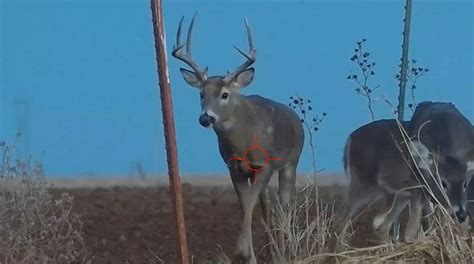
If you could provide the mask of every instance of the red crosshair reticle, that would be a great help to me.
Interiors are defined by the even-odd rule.
[[[265,149],[258,145],[257,136],[255,132],[254,139],[254,145],[248,148],[244,153],[243,157],[232,157],[231,160],[236,160],[243,161],[246,166],[247,166],[250,172],[251,170],[254,174],[253,183],[256,179],[257,174],[263,170],[264,166],[268,164],[270,160],[280,160],[283,158],[277,157],[270,157],[268,153]],[[252,151],[258,151],[264,154],[264,165],[259,168],[256,169],[251,167],[249,163],[248,156]]]

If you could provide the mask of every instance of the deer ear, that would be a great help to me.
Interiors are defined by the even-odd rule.
[[[430,170],[433,163],[433,159],[429,150],[423,143],[417,140],[413,140],[410,142],[408,142],[408,148],[409,152],[413,155],[415,162],[418,168],[426,170]]]
[[[201,89],[203,85],[203,83],[202,81],[196,73],[183,68],[180,68],[180,71],[184,79],[190,86],[195,87]]]
[[[252,67],[241,72],[231,80],[229,82],[229,86],[235,88],[242,88],[248,86],[253,80],[255,69]]]

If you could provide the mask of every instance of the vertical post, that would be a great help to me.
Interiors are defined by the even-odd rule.
[[[398,112],[398,120],[400,121],[404,120],[405,100],[406,87],[408,62],[409,41],[411,18],[411,14],[412,0],[406,0],[405,8],[404,29],[403,33],[402,54],[400,68],[399,92],[399,96]],[[392,225],[390,231],[390,235],[393,239],[398,240],[399,234],[400,222],[397,217]]]
[[[406,0],[405,11],[404,28],[403,35],[402,54],[400,70],[399,94],[398,117],[400,121],[404,119],[405,101],[405,95],[407,76],[408,61],[409,41],[411,17],[412,0]]]
[[[179,174],[176,142],[175,133],[174,121],[172,109],[172,102],[169,77],[167,65],[166,44],[165,34],[163,25],[162,0],[151,0],[151,5],[156,54],[156,58],[158,69],[159,82],[163,119],[168,168],[170,182],[171,196],[173,204],[176,223],[178,242],[180,257],[180,263],[185,264],[189,263],[184,216],[183,202],[181,190],[181,184]]]

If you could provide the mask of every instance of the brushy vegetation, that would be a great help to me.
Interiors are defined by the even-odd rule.
[[[0,142],[1,160],[0,165],[0,263],[86,263],[90,262],[87,255],[81,231],[82,221],[78,215],[72,212],[73,198],[65,192],[58,200],[54,200],[49,193],[43,172],[43,168],[41,162],[32,162],[31,159],[24,161],[15,159],[14,147],[8,145],[4,142]]]
[[[357,94],[362,96],[366,98],[367,102],[367,106],[372,120],[375,120],[375,115],[373,107],[375,100],[373,96],[373,92],[380,87],[379,85],[373,86],[368,83],[375,74],[375,68],[376,64],[371,57],[371,54],[365,50],[364,43],[368,40],[363,39],[355,44],[357,45],[350,59],[357,66],[361,76],[357,75],[359,74],[352,73],[347,76],[347,80],[352,80],[356,83],[357,87],[354,89]]]
[[[316,148],[314,140],[315,138],[315,133],[320,130],[320,125],[326,117],[328,113],[324,112],[321,114],[316,113],[313,111],[312,102],[310,99],[305,99],[297,95],[290,97],[289,107],[296,111],[297,109],[301,121],[309,137],[308,139],[308,143],[310,147],[311,153],[313,173],[315,175],[317,174],[316,157]]]
[[[410,89],[410,97],[411,101],[407,106],[413,114],[415,110],[417,105],[417,101],[415,96],[415,92],[417,87],[417,83],[420,78],[424,76],[429,72],[429,68],[424,68],[417,65],[417,60],[413,59],[408,63],[407,77],[408,85]],[[400,76],[398,73],[395,77],[396,81],[400,81]]]
[[[386,98],[382,99],[380,95],[378,96],[375,95],[378,90],[382,87],[378,84],[374,84],[376,75],[375,69],[377,65],[373,58],[371,53],[369,53],[366,46],[367,42],[365,38],[357,42],[350,60],[356,67],[356,71],[349,74],[346,78],[347,79],[354,82],[355,86],[354,90],[356,94],[366,98],[367,107],[372,121],[376,120],[376,114],[374,110],[374,104],[379,101],[385,102],[390,101]],[[415,93],[419,79],[424,76],[429,72],[429,69],[418,65],[417,59],[413,59],[408,63],[407,76],[407,86],[410,92],[407,106],[405,107],[413,113],[417,105]],[[400,80],[400,74],[395,74],[395,80],[399,82]],[[394,114],[398,112],[397,107],[392,107],[394,110]]]

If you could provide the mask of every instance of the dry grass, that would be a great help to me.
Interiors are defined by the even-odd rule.
[[[79,216],[72,212],[73,198],[65,193],[59,199],[54,201],[48,192],[41,164],[39,163],[32,164],[31,160],[27,161],[14,160],[13,155],[14,148],[7,146],[3,143],[0,147],[2,160],[0,167],[0,263],[89,263],[83,241],[81,229],[82,222]]]
[[[318,187],[314,184],[310,184],[299,190],[293,201],[285,208],[279,204],[274,207],[272,221],[272,225],[266,225],[266,229],[271,241],[271,245],[275,258],[284,263],[299,261],[312,256],[324,254],[331,251],[332,244],[335,239],[334,229],[335,225],[334,205],[325,204],[318,199]],[[343,237],[338,237],[341,241],[345,239],[344,235]]]
[[[431,218],[432,226],[426,233],[421,233],[417,241],[409,244],[403,243],[385,243],[369,247],[359,248],[351,247],[349,240],[355,239],[351,224],[339,222],[333,206],[324,203],[315,199],[317,185],[308,185],[299,192],[298,198],[294,200],[286,210],[277,205],[274,210],[272,226],[267,226],[267,231],[271,239],[271,245],[276,263],[357,263],[378,262],[389,263],[393,262],[400,263],[473,263],[474,257],[472,250],[473,245],[471,234],[467,233],[463,228],[449,219],[439,210]],[[366,239],[369,237],[365,236],[360,239]],[[222,263],[229,263],[227,260]]]

